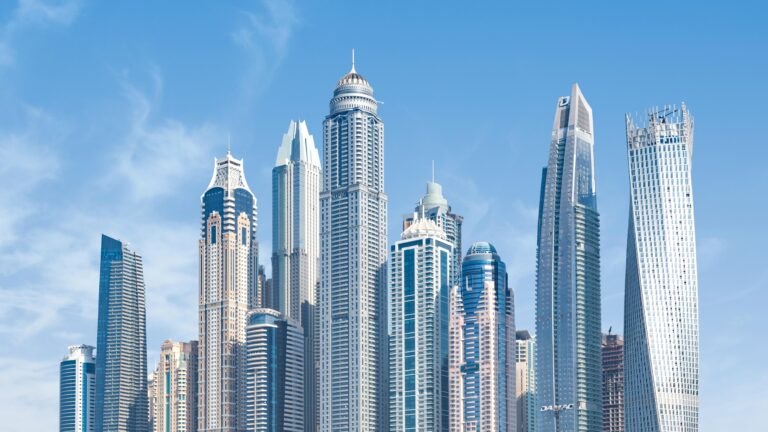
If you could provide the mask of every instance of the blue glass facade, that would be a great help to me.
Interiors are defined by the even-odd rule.
[[[97,336],[96,381],[96,430],[104,432],[138,431],[146,429],[148,414],[147,385],[146,331],[145,327],[146,317],[143,273],[141,257],[118,240],[102,235],[99,294],[99,311]]]
[[[536,360],[537,427],[549,431],[576,431],[583,432],[600,431],[602,427],[602,415],[600,353],[601,340],[599,219],[595,186],[592,112],[578,86],[574,84],[571,97],[565,96],[559,99],[555,116],[548,162],[542,174],[542,178],[537,239]]]
[[[453,405],[460,411],[452,422],[452,430],[511,431],[515,429],[515,386],[514,377],[515,357],[514,300],[512,291],[507,284],[506,266],[490,243],[480,242],[473,244],[462,261],[462,282],[455,295],[459,297],[452,301],[453,307],[452,337],[457,338],[451,345],[457,347],[451,362],[451,368],[453,387],[452,392],[457,399]]]

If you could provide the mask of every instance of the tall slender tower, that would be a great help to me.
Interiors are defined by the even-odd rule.
[[[278,152],[276,164],[272,171],[273,197],[273,251],[272,260],[273,288],[277,296],[277,307],[282,314],[298,322],[305,334],[304,372],[305,388],[304,397],[305,408],[304,419],[307,431],[315,431],[317,406],[316,401],[316,372],[319,366],[316,353],[319,349],[316,339],[314,327],[317,286],[319,282],[320,176],[321,169],[319,155],[305,122],[291,121]]]
[[[329,432],[388,430],[387,345],[386,257],[387,251],[387,196],[384,191],[384,126],[378,115],[372,87],[355,69],[353,57],[352,70],[338,82],[330,103],[330,113],[324,120],[323,185],[321,195],[321,280],[318,304],[320,341],[320,430]]]
[[[153,432],[197,432],[197,394],[198,390],[197,375],[198,341],[184,342],[174,342],[170,340],[166,340],[161,347],[160,357],[153,378],[154,395],[151,397],[154,401],[154,413]]]
[[[120,241],[102,234],[100,271],[96,369],[96,411],[95,430],[101,432],[133,432],[146,430],[148,416],[145,290],[141,257]]]
[[[94,347],[86,345],[69,346],[69,354],[60,362],[60,432],[95,432],[95,367],[93,353]]]
[[[592,111],[577,84],[573,84],[571,96],[559,97],[554,121],[548,164],[543,170],[540,200],[537,258],[536,328],[537,348],[536,379],[539,417],[536,426],[542,431],[574,431],[585,432],[600,431],[602,427],[601,374],[601,319],[599,215],[597,209],[594,168],[594,135]]]
[[[672,107],[649,110],[647,120],[633,119],[627,114],[627,139],[630,183],[630,209],[627,248],[624,327],[625,335],[625,421],[627,432],[649,431],[658,432],[698,432],[699,380],[699,341],[697,264],[691,167],[693,144],[693,121],[684,104],[680,108]]]
[[[486,242],[477,242],[470,247],[462,263],[462,284],[452,288],[449,302],[450,314],[449,370],[450,402],[450,432],[512,432],[516,430],[515,351],[514,300],[513,292],[508,286],[506,267],[493,246]]]
[[[245,338],[246,312],[255,302],[257,272],[256,199],[247,184],[243,169],[243,161],[235,159],[229,152],[223,160],[214,160],[214,171],[209,185],[202,196],[202,237],[199,242],[199,368],[198,431],[240,432],[245,430]]]
[[[451,267],[451,286],[460,284],[462,241],[462,229],[463,217],[452,212],[452,210],[447,200],[442,193],[442,186],[433,180],[426,184],[426,192],[415,208],[415,215],[404,220],[403,229],[407,229],[416,219],[421,217],[429,219],[433,221],[445,232],[446,240],[453,245],[453,251]]]
[[[389,268],[390,304],[390,427],[390,431],[449,431],[448,341],[449,307],[453,245],[447,241],[445,233],[435,222],[424,218],[417,218],[403,232],[400,240],[392,245]]]

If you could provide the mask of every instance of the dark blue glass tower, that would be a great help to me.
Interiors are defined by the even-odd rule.
[[[103,235],[102,239],[100,272],[96,370],[96,430],[100,432],[124,432],[145,431],[147,427],[148,409],[147,391],[146,322],[144,281],[141,257],[120,241]]]

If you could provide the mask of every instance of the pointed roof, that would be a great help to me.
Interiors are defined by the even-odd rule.
[[[283,139],[276,158],[275,166],[287,165],[289,161],[299,162],[303,162],[320,167],[321,163],[319,157],[319,153],[315,145],[313,137],[308,131],[305,121],[295,121],[291,120],[289,126],[288,131],[283,135]]]
[[[235,159],[229,151],[224,159],[214,158],[214,171],[210,182],[206,190],[216,187],[220,187],[226,190],[232,190],[240,188],[244,189],[253,194],[248,186],[244,173],[243,166],[243,160]]]

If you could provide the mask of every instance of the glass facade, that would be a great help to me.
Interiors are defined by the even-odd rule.
[[[121,241],[102,235],[101,251],[97,342],[96,373],[96,403],[95,430],[105,432],[122,432],[146,430],[148,417],[145,289],[141,257]]]
[[[512,290],[508,287],[506,268],[493,246],[488,243],[480,242],[472,245],[462,261],[462,284],[452,289],[450,303],[451,312],[450,329],[450,362],[449,366],[450,388],[451,430],[474,431],[502,431],[511,432],[516,430],[514,297]]]
[[[449,431],[448,412],[449,391],[448,382],[448,301],[450,281],[450,259],[453,247],[447,242],[444,232],[431,220],[417,219],[402,232],[401,239],[391,247],[389,271],[390,324],[389,403],[389,431]]]
[[[537,242],[536,343],[537,350],[536,357],[537,429],[549,431],[576,431],[583,432],[600,431],[602,427],[602,414],[600,360],[601,331],[599,215],[597,209],[594,167],[594,142],[592,112],[578,86],[574,84],[571,95],[559,98],[554,121],[548,162],[543,171]]]
[[[256,432],[301,432],[305,430],[304,419],[304,333],[298,322],[289,318],[272,309],[258,308],[250,312],[247,321],[247,364],[245,385],[246,389],[246,430]]]
[[[94,347],[86,345],[69,346],[69,353],[60,363],[59,432],[95,432],[95,367],[93,353]]]
[[[699,338],[697,264],[691,167],[693,144],[693,119],[684,106],[650,110],[646,119],[634,119],[627,115],[627,143],[630,185],[630,210],[627,248],[624,327],[625,333],[625,422],[627,432],[694,432],[699,428]]]

